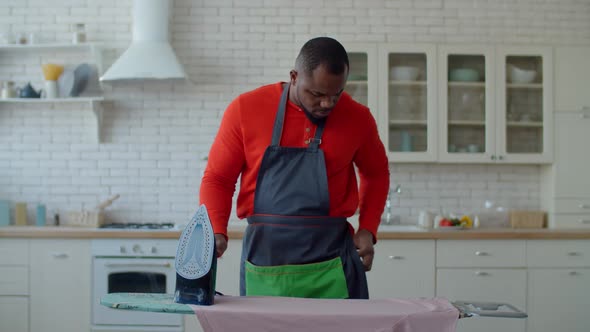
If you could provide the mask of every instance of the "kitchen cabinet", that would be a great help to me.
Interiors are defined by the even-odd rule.
[[[481,240],[477,241],[467,240],[438,240],[436,244],[436,296],[447,298],[452,301],[468,301],[501,302],[512,304],[522,311],[526,311],[526,257],[525,242],[518,240]],[[457,331],[526,331],[526,319],[477,317],[459,320]]]
[[[29,241],[21,239],[2,239],[0,242],[0,332],[29,332],[29,326]]]
[[[31,240],[30,257],[30,270],[31,274],[30,291],[30,332],[55,331],[70,332],[88,331],[90,327],[91,295],[91,263],[90,242],[86,240],[56,239],[46,240]]]
[[[441,45],[438,52],[439,100],[439,161],[445,162],[502,163],[548,163],[552,161],[553,114],[552,110],[553,102],[552,49],[547,47],[477,46]]]
[[[590,111],[590,95],[588,92],[588,79],[590,76],[590,47],[557,47],[555,50],[555,112],[582,111]]]
[[[543,169],[542,178],[543,208],[548,210],[548,227],[553,228],[590,228],[590,178],[587,173],[590,168],[590,155],[586,153],[588,149],[586,145],[590,138],[590,97],[585,88],[588,85],[584,82],[590,74],[590,64],[587,60],[590,55],[590,47],[581,48],[573,47],[558,47],[555,51],[556,82],[555,87],[555,163],[550,167]]]
[[[550,201],[549,212],[550,210],[549,227],[573,228],[590,227],[590,177],[588,173],[590,169],[590,154],[584,152],[588,150],[587,143],[590,139],[590,112],[579,111],[581,112],[558,112],[555,117],[556,145],[556,162],[549,176],[550,180],[550,187],[548,191],[553,193]]]
[[[98,75],[102,74],[102,51],[98,44],[91,43],[71,44],[40,44],[20,45],[14,44],[4,45],[0,45],[0,58],[4,57],[9,58],[20,54],[37,57],[36,63],[45,63],[48,61],[58,63],[63,63],[64,59],[71,60],[72,54],[78,54],[82,53],[91,63],[97,67]],[[96,131],[96,142],[101,143],[101,129],[103,113],[102,101],[105,99],[100,95],[96,96],[73,97],[48,99],[42,98],[10,98],[0,99],[0,111],[21,104],[32,104],[47,107],[56,107],[63,104],[71,104],[76,103],[81,105],[85,105],[93,112]],[[2,80],[16,80],[16,77],[6,77]],[[77,78],[71,80],[82,80],[82,75]],[[38,80],[42,82],[42,74]],[[40,65],[38,70],[41,71]]]
[[[434,297],[435,255],[435,240],[380,240],[375,247],[375,255],[371,272],[367,272],[367,277],[369,288],[370,299],[387,298],[401,298]]]
[[[588,309],[590,305],[590,243],[586,241],[564,241],[528,240],[527,248],[528,279],[527,283],[528,305],[528,318],[527,331],[546,332],[563,331],[580,332],[588,330]]]
[[[390,160],[415,162],[420,161],[429,162],[436,161],[437,155],[437,130],[436,103],[437,95],[436,86],[437,82],[436,69],[436,46],[425,44],[388,44],[379,46],[379,94],[380,102],[378,118],[379,129]]]
[[[351,43],[346,46],[349,59],[350,69],[348,80],[345,90],[353,99],[369,108],[376,118],[378,113],[377,78],[377,49],[376,45],[364,43]]]

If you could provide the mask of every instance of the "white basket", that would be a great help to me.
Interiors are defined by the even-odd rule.
[[[95,228],[99,227],[103,224],[104,220],[104,213],[101,211],[96,212],[86,211],[71,211],[67,213],[67,216],[62,225],[66,226],[83,227],[91,227]]]

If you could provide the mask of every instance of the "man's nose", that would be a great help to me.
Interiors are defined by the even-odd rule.
[[[329,109],[333,107],[334,107],[335,104],[337,99],[334,97],[325,97],[321,99],[320,106],[323,108]]]

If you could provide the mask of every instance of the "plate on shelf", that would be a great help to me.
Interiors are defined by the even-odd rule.
[[[59,77],[57,82],[58,86],[58,91],[59,97],[64,98],[71,97],[71,94],[74,87],[75,80],[74,67],[65,67],[63,73]]]

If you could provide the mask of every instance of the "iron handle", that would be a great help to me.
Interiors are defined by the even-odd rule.
[[[571,271],[567,273],[569,274],[568,275],[572,276],[576,276],[582,274],[576,271]]]
[[[395,255],[391,255],[387,257],[391,260],[401,260],[405,258],[402,256]]]
[[[588,219],[580,219],[579,222],[583,224],[590,224],[590,220]]]
[[[567,255],[570,256],[580,256],[582,255],[578,252],[568,252]]]
[[[588,204],[580,204],[579,207],[581,209],[589,209],[590,207],[590,205]]]
[[[477,251],[475,253],[476,256],[489,256],[489,254],[487,252]]]
[[[150,264],[144,263],[145,264],[139,263],[124,264],[122,263],[109,263],[104,266],[111,267],[164,267],[168,268],[172,265],[169,263],[154,264]]]
[[[488,272],[480,271],[476,271],[475,274],[477,276],[489,276],[489,273]]]
[[[69,257],[70,256],[66,253],[61,253],[55,252],[51,254],[54,258],[60,259],[64,259]]]

